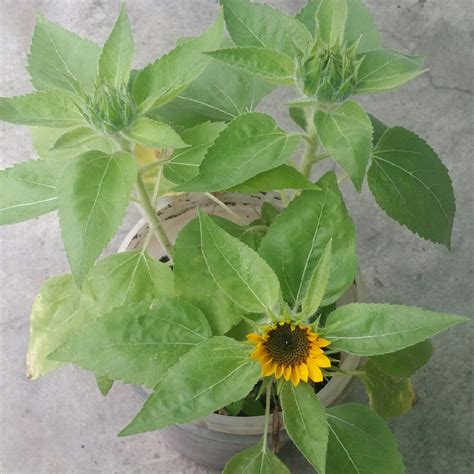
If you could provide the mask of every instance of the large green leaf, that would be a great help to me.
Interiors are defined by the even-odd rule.
[[[370,119],[372,123],[373,133],[373,147],[375,148],[377,147],[378,143],[386,131],[388,127],[385,124],[372,114],[368,114]]]
[[[153,393],[147,400],[141,411],[135,418],[119,435],[124,436],[159,429],[170,425],[191,422],[244,397],[248,394],[260,377],[261,370],[259,364],[249,358],[249,347],[230,338],[219,336],[208,340],[200,344],[183,356],[175,365],[170,368],[155,388]]]
[[[259,77],[277,85],[292,85],[294,82],[293,78],[294,74],[294,61],[286,55],[274,50],[258,47],[239,47],[217,50],[206,53],[215,59]]]
[[[309,317],[316,313],[316,312],[320,306],[324,296],[329,278],[330,277],[331,265],[332,239],[330,240],[326,246],[317,265],[314,270],[308,286],[308,290],[302,305],[302,311],[305,316]]]
[[[133,95],[142,112],[164,104],[183,92],[185,88],[205,70],[211,60],[209,56],[201,53],[211,50],[222,41],[223,31],[223,23],[222,14],[219,17],[213,26],[205,33],[199,37],[186,41],[139,72],[133,83]]]
[[[237,46],[247,46],[271,49],[282,53],[292,58],[304,53],[312,40],[310,34],[298,20],[268,6],[257,3],[252,3],[247,0],[223,0],[224,13],[227,29],[232,39]]]
[[[56,173],[53,166],[49,162],[42,160],[32,160],[17,164],[10,168],[0,171],[0,225],[12,224],[33,218],[52,211],[57,208]]]
[[[369,158],[372,148],[372,125],[370,119],[362,107],[356,103],[349,101],[345,102],[332,112],[317,111],[315,115],[315,121],[319,137],[327,151],[347,173],[353,182],[359,192],[362,186]]]
[[[340,43],[344,31],[348,12],[346,0],[320,0],[315,16],[316,22],[316,36],[318,40],[323,42],[332,47]]]
[[[76,104],[73,96],[69,92],[58,90],[35,92],[26,95],[7,98],[0,98],[0,120],[12,123],[24,125],[41,126],[63,128],[73,127],[85,124],[85,120]]]
[[[133,142],[156,148],[172,149],[186,147],[186,143],[181,138],[175,130],[166,123],[156,121],[146,117],[140,117],[135,120],[129,128],[121,132],[126,138]]]
[[[227,233],[215,223],[204,213],[199,210],[199,219],[201,235],[201,248],[202,254],[209,271],[219,286],[229,298],[246,312],[254,313],[269,312],[280,302],[280,289],[277,277],[267,263],[252,249]]]
[[[227,192],[236,192],[244,194],[249,194],[257,192],[271,192],[276,190],[293,189],[310,189],[314,190],[320,188],[315,184],[310,181],[295,168],[289,165],[284,164],[277,167],[259,174],[241,184],[228,189]]]
[[[360,377],[368,394],[371,408],[384,418],[387,419],[403,415],[410,410],[415,399],[415,394],[409,378],[402,377],[398,377],[388,374],[382,370],[370,359],[362,369],[363,373]]]
[[[39,16],[34,31],[29,55],[27,68],[31,76],[34,87],[38,90],[64,89],[73,92],[78,92],[81,88],[88,92],[93,90],[97,69],[97,63],[100,52],[100,47],[91,41],[82,38],[66,30],[41,16]]]
[[[388,50],[379,50],[365,53],[363,61],[358,70],[357,80],[357,84],[354,90],[355,94],[371,93],[385,91],[402,85],[418,76],[424,72],[421,68],[423,64],[423,59],[415,56],[409,56],[396,52]]]
[[[234,68],[218,61],[212,61],[207,68],[187,89],[166,105],[156,110],[156,114],[172,122],[188,127],[207,121],[228,122],[243,113],[250,112],[259,104],[263,97],[270,93],[276,87],[243,71]]]
[[[208,122],[197,125],[190,129],[184,130],[181,134],[182,140],[190,146],[175,150],[169,163],[164,166],[164,176],[175,184],[182,184],[194,178],[199,172],[199,167],[206,154],[207,151],[219,134],[225,127],[225,123],[219,122]]]
[[[134,53],[134,43],[131,29],[125,5],[122,4],[119,15],[109,37],[105,43],[98,61],[98,81],[114,89],[119,89],[123,84],[127,84],[129,79]]]
[[[62,235],[72,271],[78,284],[82,284],[83,280],[101,252],[116,232],[122,220],[128,205],[132,187],[136,177],[136,163],[132,156],[124,152],[111,155],[96,151],[91,151],[79,156],[64,169],[58,185],[58,194],[59,212]]]
[[[174,287],[173,274],[170,267],[148,256],[145,251],[130,251],[115,254],[100,260],[95,264],[84,283],[82,291],[93,299],[100,314],[107,313],[114,307],[123,306],[132,303],[146,302],[154,299],[171,295]]]
[[[300,142],[300,137],[295,134],[289,134],[280,129],[269,115],[259,113],[249,113],[238,116],[223,130],[210,148],[201,164],[198,175],[193,180],[178,187],[175,191],[186,192],[207,192],[224,190],[242,183],[265,171],[278,167],[287,161],[295,152]]]
[[[345,26],[344,39],[350,43],[360,40],[357,51],[361,53],[368,51],[381,49],[381,45],[378,32],[373,19],[363,0],[346,0],[347,6],[347,17]],[[313,33],[317,32],[316,27],[316,12],[322,0],[309,0],[305,6],[300,10],[296,16],[298,20],[305,24],[309,31]]]
[[[318,183],[322,191],[305,191],[291,202],[270,227],[258,251],[278,275],[285,300],[298,307],[304,299],[313,273],[330,239],[332,238],[332,259],[331,272],[322,305],[328,305],[337,300],[354,281],[357,263],[355,248],[355,230],[337,185],[335,174],[329,171]]]
[[[302,383],[295,388],[291,382],[286,382],[283,386],[280,397],[285,427],[287,432],[299,450],[320,474],[325,474],[326,458],[326,454],[328,443],[328,426],[324,409],[310,384]]]
[[[194,347],[211,336],[211,330],[205,317],[200,310],[185,302],[162,297],[150,303],[143,302],[116,308],[109,313],[84,326],[49,356],[50,359],[78,365],[87,370],[129,383],[141,384],[151,387],[157,383],[168,369],[182,356]]]
[[[413,345],[466,320],[460,316],[430,311],[414,307],[383,304],[348,304],[337,309],[329,315],[324,330],[325,336],[331,340],[331,349],[345,351],[351,353],[365,356],[385,354],[397,351]]]
[[[424,238],[450,247],[451,234],[455,212],[455,199],[451,181],[447,169],[430,146],[414,133],[401,127],[394,127],[385,132],[374,151],[372,163],[368,173],[368,181],[369,187],[380,207],[390,216]]]
[[[202,310],[207,317],[214,334],[219,335],[224,334],[241,319],[242,310],[227,295],[219,286],[209,271],[202,253],[201,236],[199,220],[195,218],[181,230],[177,238],[174,248],[174,256],[175,296],[190,302]],[[227,220],[213,215],[211,219],[232,236],[240,238],[245,235],[246,229]]]
[[[32,307],[30,326],[30,334],[27,357],[27,374],[29,378],[35,379],[61,366],[60,362],[48,360],[47,356],[60,345],[77,331],[85,322],[93,320],[97,314],[93,300],[86,295],[82,295],[75,283],[72,275],[63,275],[48,279],[44,284]]]
[[[326,474],[401,474],[405,472],[402,459],[395,439],[389,429],[378,415],[365,406],[357,404],[346,404],[327,409],[327,417],[329,428],[329,438],[326,469]]]
[[[431,356],[433,351],[432,345],[429,340],[426,340],[396,352],[371,357],[370,360],[374,362],[378,367],[386,373],[398,377],[410,377],[420,368],[427,363]]]
[[[257,444],[238,453],[228,461],[223,471],[223,474],[290,474],[289,470],[273,452],[269,451],[267,447],[263,445],[263,440]]]

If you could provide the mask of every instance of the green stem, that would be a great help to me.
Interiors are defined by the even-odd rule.
[[[141,206],[148,220],[150,225],[156,233],[161,243],[166,250],[170,258],[174,257],[173,256],[173,247],[164,230],[160,222],[153,206],[151,202],[144,183],[140,175],[139,177],[138,175],[136,183],[137,191],[141,201]]]
[[[305,151],[302,159],[300,171],[306,178],[309,178],[311,173],[312,168],[318,143],[317,135],[316,126],[314,122],[314,109],[315,108],[311,107],[306,110],[307,134],[307,141]]]
[[[268,428],[270,413],[271,392],[272,388],[272,383],[271,384],[270,382],[266,388],[266,395],[265,416],[265,424],[264,428],[263,441],[262,450],[264,453],[267,449]]]

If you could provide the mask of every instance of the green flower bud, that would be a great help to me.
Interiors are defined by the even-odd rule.
[[[307,97],[316,99],[325,102],[333,102],[342,101],[350,95],[354,88],[357,81],[357,73],[363,58],[356,54],[358,42],[355,43],[348,47],[347,44],[337,45],[330,47],[326,44],[322,44],[317,42],[307,56],[303,58],[298,67],[298,87]]]
[[[102,132],[111,133],[119,132],[129,126],[135,117],[135,105],[132,97],[125,85],[118,89],[114,89],[104,84],[97,85],[93,95],[88,98],[85,113],[87,119],[94,128]]]

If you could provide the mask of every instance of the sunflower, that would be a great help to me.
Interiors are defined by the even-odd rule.
[[[307,383],[309,378],[315,382],[321,382],[323,378],[322,368],[327,368],[331,366],[329,358],[325,355],[322,348],[328,346],[330,342],[322,338],[312,330],[311,326],[303,324],[296,325],[290,321],[283,321],[263,328],[263,334],[251,333],[247,335],[247,340],[257,345],[251,354],[251,358],[260,362],[263,376],[274,376],[278,379],[282,377],[291,381],[295,387],[302,380]]]

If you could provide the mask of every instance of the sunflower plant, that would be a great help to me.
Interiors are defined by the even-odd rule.
[[[35,90],[23,96],[0,99],[0,119],[30,127],[39,158],[21,162],[0,172],[0,223],[4,225],[24,221],[57,210],[71,273],[47,279],[33,305],[27,358],[28,376],[34,380],[70,362],[94,373],[101,392],[106,395],[116,380],[153,389],[142,409],[120,435],[138,434],[196,420],[214,412],[232,416],[265,415],[262,441],[229,460],[224,473],[289,473],[277,456],[277,442],[269,449],[269,416],[278,422],[281,411],[285,429],[299,450],[319,473],[402,473],[404,467],[394,439],[383,420],[407,412],[415,397],[409,377],[429,359],[432,349],[428,338],[464,320],[458,316],[392,304],[336,304],[356,279],[357,265],[355,229],[338,186],[347,177],[359,192],[367,175],[368,188],[385,214],[424,238],[449,247],[455,204],[449,173],[431,147],[421,138],[404,127],[384,125],[354,100],[354,96],[391,90],[423,74],[422,59],[383,49],[373,19],[361,0],[311,0],[295,17],[249,0],[224,0],[215,22],[202,36],[182,39],[171,51],[140,70],[132,69],[135,45],[124,5],[103,48],[39,16],[26,66]],[[155,209],[160,198],[200,192],[228,211],[228,220],[199,211],[172,242]],[[118,228],[131,201],[149,221],[141,249],[98,258]],[[352,403],[324,409],[316,394],[331,378],[350,375],[361,378],[369,396],[370,407]],[[222,192],[246,194],[265,192],[280,199],[281,207],[265,202],[252,223],[235,222],[236,214],[220,198]],[[294,92],[287,108],[299,131],[284,131],[271,116],[254,110],[263,98],[281,85]],[[367,359],[351,374],[342,369],[340,362],[349,353]],[[158,261],[146,249],[154,235],[160,240],[168,258]],[[319,162],[333,159],[335,171],[321,172]]]

